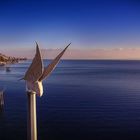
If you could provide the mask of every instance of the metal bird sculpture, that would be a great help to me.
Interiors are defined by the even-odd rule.
[[[48,66],[44,68],[42,60],[41,55],[38,44],[36,42],[36,54],[32,62],[32,63],[28,69],[23,79],[27,81],[26,82],[27,91],[31,92],[35,92],[37,95],[41,97],[43,94],[43,88],[42,81],[49,76],[49,75],[54,69],[60,60],[60,59],[63,55],[68,47],[71,43],[68,45],[66,47],[57,57],[53,60],[52,61]]]
[[[38,44],[36,42],[36,52],[35,57],[34,57],[32,62],[27,71],[25,74],[24,78],[22,78],[26,81],[27,95],[28,111],[27,126],[28,124],[27,131],[27,139],[30,140],[37,140],[37,123],[36,106],[36,95],[40,96],[40,98],[43,94],[43,87],[42,82],[45,78],[49,76],[49,74],[53,71],[55,67],[58,63],[68,47],[71,43],[53,60],[52,61],[47,67],[44,67],[43,64],[42,60],[41,55]]]

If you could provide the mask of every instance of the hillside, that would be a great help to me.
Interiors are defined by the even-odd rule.
[[[0,65],[3,65],[13,63],[18,63],[19,61],[26,60],[26,58],[18,58],[7,56],[5,55],[0,53]]]

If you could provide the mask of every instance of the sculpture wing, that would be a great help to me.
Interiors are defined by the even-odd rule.
[[[31,82],[36,82],[41,76],[43,72],[43,65],[41,56],[39,48],[37,42],[36,45],[36,54],[32,62],[25,75],[23,79]]]
[[[68,47],[71,43],[57,56],[45,69],[44,67],[44,72],[43,73],[39,80],[40,81],[41,81],[48,76],[49,76],[49,74],[53,71],[55,67],[58,63],[60,59],[63,55]]]

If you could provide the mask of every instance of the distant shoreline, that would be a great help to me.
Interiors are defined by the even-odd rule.
[[[61,61],[140,61],[140,59],[61,59]],[[54,59],[42,59],[45,60],[51,61]],[[30,59],[26,59],[29,60],[34,60],[32,59],[28,58]]]
[[[27,58],[19,58],[11,57],[1,54],[0,55],[0,66],[5,66],[7,64],[11,64],[18,63],[18,62],[27,60]]]

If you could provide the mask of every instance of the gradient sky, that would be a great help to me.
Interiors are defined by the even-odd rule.
[[[134,48],[140,48],[140,0],[11,0],[2,0],[0,3],[0,52],[13,52],[14,55],[16,49],[26,51],[34,47],[36,41],[40,44],[43,49],[62,48],[70,42],[72,42],[71,49],[84,49],[88,50],[93,49],[110,49],[123,48],[127,49]]]

